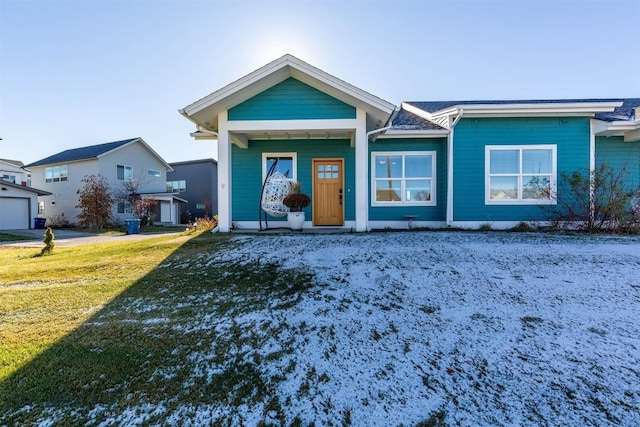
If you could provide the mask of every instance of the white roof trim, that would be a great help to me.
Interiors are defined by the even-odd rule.
[[[108,151],[103,153],[96,156],[96,158],[99,158],[123,148],[138,142],[142,143],[142,145],[164,165],[167,172],[173,171],[173,168],[154,150],[145,142],[142,138],[138,137],[127,143]],[[87,158],[83,160],[88,160]],[[67,162],[62,162],[65,163]]]
[[[460,110],[464,109],[465,116],[478,115],[484,116],[491,115],[590,115],[600,112],[611,112],[616,108],[622,105],[621,101],[611,102],[578,102],[556,103],[529,103],[495,104],[463,104],[455,105],[439,111],[432,113],[432,117],[438,117],[457,114]]]
[[[449,134],[449,130],[445,129],[439,130],[410,130],[394,129],[390,129],[384,132],[378,136],[377,139],[400,138],[418,138],[422,137],[427,138],[432,138],[445,137]]]
[[[193,103],[178,111],[197,124],[203,125],[193,116],[216,104],[220,104],[220,107],[213,111],[214,115],[222,111],[226,110],[291,77],[295,78],[344,102],[356,107],[362,107],[358,103],[363,104],[388,116],[394,111],[395,105],[373,95],[319,69],[291,55],[287,54],[228,85]]]

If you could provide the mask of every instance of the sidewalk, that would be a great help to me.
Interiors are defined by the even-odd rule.
[[[168,235],[173,235],[182,234],[180,232],[145,234],[115,235],[100,235],[96,234],[63,229],[53,229],[55,237],[55,245],[58,247],[65,247],[100,243],[115,242],[119,242],[131,240],[140,240]],[[0,230],[0,233],[4,233],[32,238],[35,240],[25,240],[4,242],[0,242],[0,246],[19,247],[36,248],[40,248],[44,246],[43,239],[45,229],[25,229],[23,230]]]

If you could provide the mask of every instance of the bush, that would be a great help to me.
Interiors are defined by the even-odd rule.
[[[51,254],[54,248],[55,244],[54,240],[55,236],[51,227],[47,227],[46,232],[45,230],[43,242],[45,243],[45,247],[42,248],[40,255],[42,256],[46,255]]]
[[[99,230],[111,224],[112,220],[112,212],[111,210],[114,200],[109,188],[109,184],[103,175],[88,175],[82,178],[83,187],[76,192],[79,196],[79,204],[75,207],[81,209],[81,213],[78,216],[79,225],[91,229],[95,229]]]
[[[518,232],[529,232],[533,231],[533,227],[528,223],[524,221],[520,221],[516,226],[511,229],[511,231]]]
[[[562,197],[556,198],[557,204],[552,210],[552,222],[557,228],[586,231],[590,233],[603,232],[636,233],[640,231],[640,206],[638,201],[640,196],[640,189],[633,189],[626,185],[625,177],[629,174],[625,167],[616,170],[604,163],[595,170],[579,170],[569,174],[562,173]]]
[[[211,230],[216,227],[218,223],[218,219],[217,215],[212,218],[208,217],[197,218],[192,222],[187,225],[186,231],[190,233],[197,231],[204,231]]]

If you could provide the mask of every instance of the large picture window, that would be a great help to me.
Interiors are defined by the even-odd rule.
[[[556,187],[556,145],[532,145],[530,146],[485,146],[485,166],[486,170],[485,197],[487,204],[553,204]]]
[[[435,173],[436,165],[436,153],[432,151],[424,152],[372,152],[372,171],[373,175],[372,184],[372,205],[436,205],[435,197],[436,185]]]
[[[277,164],[271,173],[279,172],[281,173],[291,180],[295,181],[297,177],[296,162],[297,164],[296,153],[263,153],[262,158],[262,172],[263,182],[267,177],[267,175],[276,161],[277,159]]]
[[[49,183],[54,182],[60,182],[68,180],[68,169],[66,164],[62,166],[49,167],[45,168],[45,182]]]

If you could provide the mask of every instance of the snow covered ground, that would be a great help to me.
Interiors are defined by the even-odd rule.
[[[217,424],[344,425],[579,426],[640,426],[640,237],[583,236],[495,232],[408,232],[329,235],[237,235],[218,253],[202,253],[194,258],[168,260],[161,268],[200,272],[215,265],[228,267],[230,284],[238,264],[258,271],[276,263],[282,271],[307,272],[315,276],[309,287],[271,294],[266,304],[251,303],[231,286],[193,296],[194,320],[184,325],[170,320],[170,292],[162,292],[157,301],[131,300],[128,310],[163,313],[146,321],[150,329],[162,325],[176,334],[188,335],[206,331],[216,337],[211,344],[174,349],[182,362],[155,372],[159,378],[181,378],[185,390],[202,381],[215,382],[231,365],[260,379],[251,386],[269,398],[214,399],[197,404],[183,404],[170,398],[141,407],[123,408],[103,425],[128,425],[163,419],[158,424],[193,425]],[[214,314],[212,308],[225,305],[227,315]],[[237,385],[229,394],[240,393]]]
[[[249,362],[257,352],[261,357],[257,367],[267,379],[277,375],[284,377],[275,386],[281,411],[266,411],[260,405],[242,409],[236,420],[250,423],[299,420],[322,425],[350,422],[356,425],[412,425],[420,422],[451,425],[564,425],[569,426],[640,425],[640,238],[565,236],[543,234],[416,232],[355,235],[237,236],[233,249],[198,261],[254,264],[279,263],[282,268],[313,272],[316,284],[289,304],[281,299],[272,301],[270,308],[243,314],[233,319],[207,319],[198,327],[225,329],[236,323],[251,335],[262,329],[271,333],[259,348],[238,349]],[[207,351],[192,356],[207,360]],[[198,418],[196,408],[190,416]],[[287,328],[274,327],[286,323]]]

